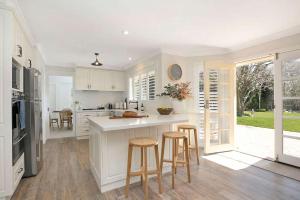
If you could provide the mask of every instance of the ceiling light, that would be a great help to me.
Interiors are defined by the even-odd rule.
[[[132,57],[129,57],[128,60],[131,61],[132,59]]]
[[[123,33],[123,35],[128,35],[129,33],[129,31],[128,30],[124,30]]]
[[[91,65],[96,66],[102,66],[102,62],[101,64],[98,59],[99,53],[95,53],[96,59],[92,64],[91,62]]]

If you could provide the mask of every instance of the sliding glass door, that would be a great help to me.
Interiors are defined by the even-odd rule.
[[[278,161],[286,163],[297,166],[300,166],[300,51],[294,51],[292,52],[284,53],[278,55],[278,58],[275,62],[275,98],[276,112],[275,116],[276,142],[276,157]]]

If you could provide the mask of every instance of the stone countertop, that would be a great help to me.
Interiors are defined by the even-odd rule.
[[[90,117],[88,118],[90,123],[103,131],[110,131],[127,129],[138,128],[163,125],[188,122],[189,118],[188,115],[184,114],[175,114],[171,115],[149,115],[149,117],[142,118],[110,119],[109,120],[109,116],[97,117]]]

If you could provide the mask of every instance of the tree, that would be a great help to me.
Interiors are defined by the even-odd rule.
[[[239,67],[237,71],[237,99],[238,115],[243,115],[244,112],[247,107],[251,102],[254,97],[258,95],[259,103],[258,102],[259,106],[260,109],[261,101],[261,94],[264,89],[273,87],[273,82],[272,65],[274,65],[270,62],[265,62],[261,63],[256,63],[243,66]]]

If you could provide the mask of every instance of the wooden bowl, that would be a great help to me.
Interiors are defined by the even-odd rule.
[[[123,117],[136,117],[137,116],[137,112],[131,111],[126,111],[123,113]]]
[[[157,108],[157,112],[158,110],[159,114],[164,115],[169,115],[173,110],[173,108]]]

